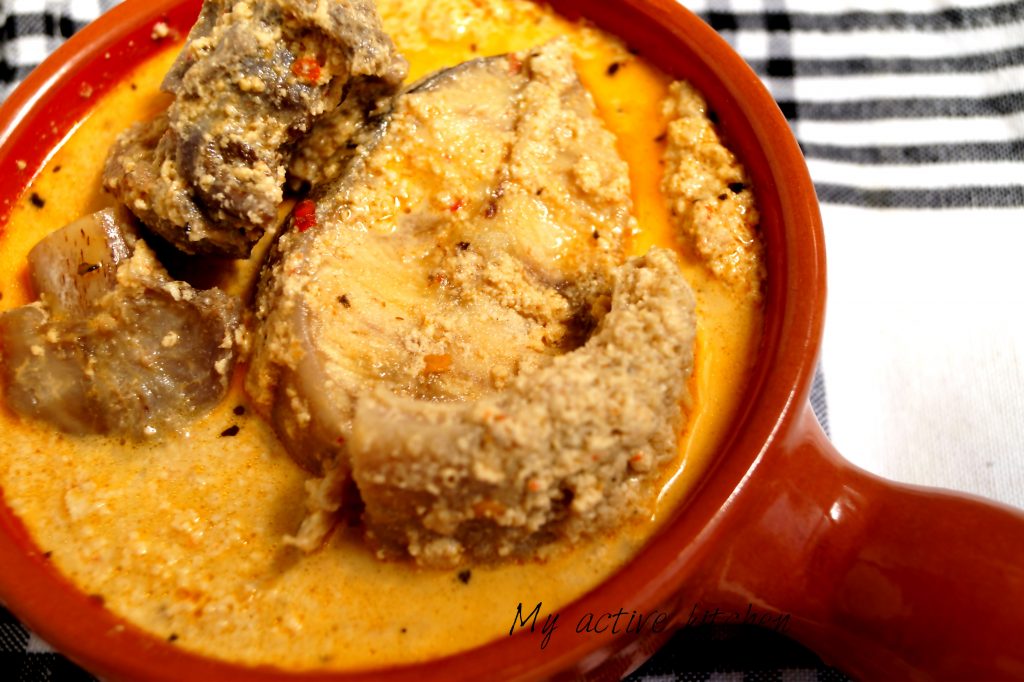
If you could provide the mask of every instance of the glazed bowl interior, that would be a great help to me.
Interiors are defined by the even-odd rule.
[[[750,173],[761,217],[768,266],[763,339],[741,410],[709,471],[665,526],[629,564],[596,589],[560,611],[563,623],[574,623],[584,614],[622,607],[644,611],[669,607],[686,579],[715,546],[715,522],[737,496],[751,493],[742,485],[771,442],[803,408],[817,354],[824,304],[824,248],[816,199],[801,153],[779,109],[751,70],[712,29],[672,0],[618,0],[596,3],[579,0],[554,0],[549,4],[569,18],[584,17],[617,36],[674,78],[686,78],[705,95],[728,141]],[[0,224],[49,156],[92,106],[93,102],[137,64],[164,46],[150,36],[155,22],[162,21],[184,36],[199,12],[198,0],[128,0],[76,35],[25,81],[0,110],[0,171],[7,180],[0,192]],[[40,553],[23,526],[0,497],[0,599],[42,637],[94,672],[112,679],[276,679],[290,676],[283,670],[243,668],[189,654],[120,620],[62,578]],[[626,640],[602,636],[554,638],[542,653],[537,639],[524,632],[442,660],[373,672],[380,679],[450,679],[454,671],[465,678],[532,677],[593,670]],[[347,672],[322,675],[335,681],[358,677]]]

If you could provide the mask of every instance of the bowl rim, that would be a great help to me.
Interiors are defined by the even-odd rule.
[[[762,345],[748,391],[750,399],[715,461],[671,518],[623,568],[585,595],[558,611],[570,617],[598,609],[626,606],[645,613],[670,603],[701,560],[714,553],[717,529],[726,517],[742,513],[743,500],[758,495],[745,483],[770,451],[773,442],[792,429],[805,404],[820,344],[825,298],[824,239],[816,196],[802,154],[781,111],[753,71],[712,28],[674,0],[620,0],[595,4],[580,0],[554,0],[549,3],[570,19],[581,15],[638,47],[641,55],[676,76],[686,75],[708,99],[753,179],[767,245],[768,282]],[[379,680],[495,676],[511,679],[554,675],[572,669],[586,673],[628,641],[610,636],[552,638],[548,649],[538,653],[538,639],[523,631],[472,649],[422,663],[351,672],[287,672],[265,666],[251,667],[203,657],[180,649],[114,616],[55,570],[8,507],[0,489],[0,559],[6,567],[0,578],[0,599],[33,630],[82,666],[111,679],[354,680],[370,676]],[[103,92],[141,58],[156,51],[149,30],[159,20],[187,31],[198,12],[199,0],[126,0],[73,36],[25,79],[0,108],[0,171],[16,180],[17,190],[4,198],[0,222],[45,162],[49,151]],[[40,125],[48,115],[58,136],[32,135],[32,124]],[[60,98],[69,91],[81,94],[70,107]],[[666,46],[684,54],[653,54]],[[8,169],[20,159],[27,168]],[[643,40],[645,30],[658,39]]]

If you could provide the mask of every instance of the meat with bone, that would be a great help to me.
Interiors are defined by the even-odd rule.
[[[295,148],[319,118],[332,114],[357,121],[400,86],[408,68],[382,29],[372,0],[325,2],[309,0],[207,0],[179,58],[164,81],[164,88],[176,96],[166,115],[126,130],[110,153],[104,175],[104,186],[154,231],[186,253],[244,257],[276,217],[287,172]],[[318,154],[328,157],[336,150],[344,150],[349,139],[318,137]]]
[[[477,560],[527,552],[553,537],[577,537],[637,511],[644,477],[673,454],[692,355],[695,303],[672,255],[662,250],[625,264],[624,239],[634,230],[627,168],[575,73],[569,44],[559,41],[527,53],[472,61],[429,78],[403,95],[344,177],[319,192],[317,203],[301,202],[262,279],[257,308],[258,330],[246,388],[296,460],[322,479],[311,485],[310,514],[294,542],[305,549],[316,548],[328,529],[347,481],[354,480],[363,499],[368,531],[384,551],[408,552],[424,563],[457,563],[475,547]]]
[[[17,413],[49,422],[70,434],[109,433],[139,438],[178,428],[215,405],[225,394],[241,340],[240,302],[219,290],[197,291],[186,283],[172,280],[132,229],[128,217],[109,209],[81,219],[47,236],[29,254],[29,271],[41,301],[0,314],[0,349],[7,404]]]

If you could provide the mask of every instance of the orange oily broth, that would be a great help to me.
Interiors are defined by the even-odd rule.
[[[356,528],[336,533],[326,550],[306,557],[282,545],[282,535],[294,531],[302,515],[304,477],[275,440],[268,426],[249,412],[237,417],[231,410],[246,401],[236,380],[230,397],[187,433],[158,444],[135,446],[100,437],[70,438],[0,411],[0,481],[7,501],[60,571],[115,612],[183,648],[243,662],[297,668],[357,668],[421,660],[464,649],[506,635],[519,601],[553,610],[586,592],[623,564],[699,480],[734,414],[760,329],[759,307],[749,299],[738,300],[683,253],[685,274],[697,293],[699,325],[693,411],[676,463],[665,472],[654,519],[628,523],[612,535],[554,555],[545,562],[475,567],[467,584],[453,571],[424,570],[402,563],[381,563],[361,543]],[[636,213],[641,227],[630,249],[641,254],[653,244],[674,246],[660,190],[660,107],[669,80],[593,29],[576,26],[527,2],[415,3],[381,0],[385,24],[411,62],[413,77],[477,56],[527,48],[558,34],[568,34],[577,50],[579,70],[631,169]],[[44,234],[109,203],[100,189],[99,177],[106,150],[118,131],[167,104],[156,88],[174,56],[171,50],[151,60],[105,98],[49,162],[15,208],[0,241],[0,307],[6,309],[29,301],[24,265],[27,252]],[[224,279],[229,289],[240,292],[250,288],[256,269],[251,263],[237,265]],[[450,36],[430,36],[438,6],[461,17],[444,24]],[[27,199],[34,190],[47,204],[38,209]],[[220,436],[233,423],[242,427],[233,439]],[[606,72],[612,62],[625,62],[613,77]],[[607,604],[612,612],[629,604]]]

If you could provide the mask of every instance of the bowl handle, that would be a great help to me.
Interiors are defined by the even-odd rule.
[[[745,622],[776,628],[811,647],[828,663],[863,679],[1024,679],[1024,512],[981,499],[891,483],[858,469],[840,457],[807,407],[789,434],[772,445],[745,484],[750,506],[726,517],[720,537],[728,538],[723,552],[706,567],[703,598],[685,616],[689,624]]]

